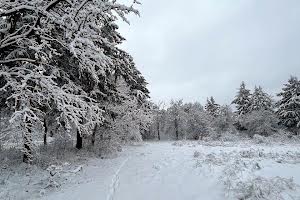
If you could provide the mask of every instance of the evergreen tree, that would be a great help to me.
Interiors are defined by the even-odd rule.
[[[205,108],[206,112],[208,112],[211,116],[216,117],[219,115],[220,105],[216,103],[213,97],[209,98],[211,99],[207,99],[207,104],[206,102]]]
[[[234,123],[234,114],[231,109],[230,106],[226,105],[224,105],[220,107],[220,111],[218,117],[213,120],[212,125],[218,136],[221,136],[221,133],[227,132],[231,132],[231,133],[235,132],[235,129],[233,125]]]
[[[288,83],[284,85],[284,87],[280,93],[277,95],[282,98],[276,104],[278,108],[277,114],[278,114],[280,121],[280,123],[284,125],[289,128],[293,128],[300,127],[300,82],[297,77],[291,77],[288,81]]]
[[[251,95],[250,90],[246,89],[246,86],[244,82],[242,82],[240,86],[239,90],[235,98],[232,103],[232,104],[236,104],[237,111],[235,112],[239,115],[243,115],[247,113],[249,108],[250,100]]]
[[[83,135],[91,135],[97,126],[103,124],[105,120],[105,104],[113,102],[121,102],[122,98],[116,88],[116,79],[121,76],[127,83],[131,91],[131,96],[136,97],[140,105],[148,98],[148,93],[145,80],[135,66],[131,56],[117,47],[124,39],[118,32],[116,21],[120,18],[127,22],[126,15],[130,13],[139,14],[134,5],[126,6],[115,1],[57,0],[28,0],[20,1],[2,0],[0,4],[0,24],[7,28],[1,29],[0,42],[0,96],[1,107],[9,112],[11,124],[22,132],[24,144],[23,149],[25,162],[30,162],[32,158],[33,146],[32,137],[34,132],[54,131],[58,133],[66,132],[73,137],[77,137],[77,148],[81,148]],[[54,128],[49,130],[48,126]],[[53,123],[45,126],[49,122]]]
[[[123,102],[119,103],[112,103],[107,106],[109,111],[115,114],[110,118],[109,123],[111,127],[103,133],[99,133],[108,138],[110,138],[111,142],[116,144],[121,142],[117,141],[142,141],[142,135],[147,132],[152,121],[152,107],[151,103],[144,100],[142,104],[138,103],[139,101],[138,97],[131,96],[132,90],[128,85],[121,77],[117,81],[117,89],[123,98]]]
[[[249,112],[261,110],[272,110],[272,100],[270,96],[262,90],[262,87],[258,86],[260,87],[255,87],[254,92],[251,97],[250,102],[249,108],[248,110]]]

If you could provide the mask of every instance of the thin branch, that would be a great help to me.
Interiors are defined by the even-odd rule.
[[[51,41],[55,41],[63,47],[65,48],[69,48],[67,46],[57,39],[53,38],[48,35],[50,37],[43,36],[42,34],[41,38],[45,40]]]
[[[76,18],[80,11],[90,0],[86,0],[83,2],[82,3],[77,10],[75,14],[74,19]]]
[[[52,8],[56,6],[59,2],[64,1],[65,0],[54,0],[52,1],[46,6],[44,10],[47,11],[48,11]]]
[[[92,14],[91,12],[87,14],[84,19],[80,24],[77,30],[77,32],[79,32],[82,26],[83,27],[84,27],[86,22],[89,15]],[[74,34],[75,34],[75,33],[74,32]]]
[[[17,30],[13,33],[8,35],[3,39],[0,41],[0,45],[1,44],[11,37],[15,36],[18,32],[24,28],[25,28],[27,27],[23,26]]]
[[[32,59],[26,58],[14,58],[16,59],[1,60],[0,59],[0,64],[4,64],[14,62],[22,61],[34,63],[39,63],[37,61]]]
[[[9,39],[6,40],[8,41],[4,41],[4,44],[1,44],[0,49],[4,48],[13,44],[17,42],[18,39],[23,37],[24,38],[30,34],[37,25],[40,18],[38,18],[33,26],[26,32],[20,35],[17,35]]]
[[[17,12],[27,11],[31,11],[35,12],[36,10],[36,8],[31,6],[25,5],[21,5],[6,11],[0,12],[0,17],[7,16],[11,15]]]

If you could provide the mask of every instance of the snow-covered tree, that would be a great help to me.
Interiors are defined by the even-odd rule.
[[[196,140],[200,139],[201,140],[206,136],[210,135],[212,131],[211,127],[211,123],[213,119],[211,115],[204,111],[203,106],[199,103],[195,102],[197,103],[192,103],[184,104],[184,110],[186,114],[185,136],[185,139],[192,139]]]
[[[175,138],[178,140],[181,138],[183,138],[185,133],[186,117],[186,113],[184,110],[183,105],[183,101],[181,100],[176,101],[172,100],[171,103],[170,107],[167,110],[167,114],[168,116],[167,121],[168,119],[168,123],[166,126],[166,132],[167,132],[173,135],[174,134],[175,134]]]
[[[236,104],[237,111],[235,112],[239,115],[242,115],[246,114],[249,110],[250,101],[251,95],[250,90],[247,89],[245,84],[246,83],[242,82],[239,89],[237,94],[235,98],[232,103],[232,104]]]
[[[110,116],[105,119],[107,119],[108,127],[103,133],[100,128],[97,134],[102,136],[100,138],[100,143],[106,140],[106,143],[115,144],[119,145],[125,142],[136,141],[142,141],[142,135],[147,133],[152,122],[153,115],[152,113],[153,109],[153,105],[147,100],[142,100],[137,96],[131,95],[134,93],[135,95],[137,91],[134,92],[132,88],[130,88],[123,78],[118,78],[117,83],[117,90],[123,100],[124,101],[118,102],[111,102],[106,106],[107,112]]]
[[[279,117],[281,124],[289,128],[296,128],[296,127],[300,128],[300,82],[297,77],[291,77],[288,81],[288,83],[284,85],[284,87],[280,93],[277,95],[282,98],[277,102],[277,106],[278,108],[277,113]]]
[[[213,120],[212,125],[213,129],[216,131],[218,136],[225,132],[233,133],[235,132],[234,123],[234,114],[231,109],[230,106],[226,105],[220,107],[219,115]]]
[[[263,91],[262,88],[263,87],[258,86],[260,87],[255,87],[253,94],[251,95],[250,104],[248,108],[248,110],[249,112],[261,110],[272,110],[273,106],[273,102],[271,96]]]
[[[166,115],[165,104],[162,102],[157,103],[159,104],[154,105],[153,113],[154,115],[152,127],[152,131],[151,132],[156,134],[152,134],[151,136],[158,139],[159,140],[161,140],[161,133],[165,124],[166,119]]]
[[[278,123],[279,121],[275,113],[270,110],[260,109],[262,110],[255,110],[248,114],[244,116],[243,115],[242,126],[245,127],[249,136],[252,137],[256,134],[266,136],[268,136],[274,133],[278,130]]]
[[[219,113],[220,105],[216,103],[213,97],[209,98],[208,97],[205,107],[206,112],[208,112],[211,116],[216,117],[217,117]]]
[[[70,133],[77,133],[77,147],[82,148],[82,136],[91,134],[96,125],[104,124],[104,108],[105,102],[116,101],[121,101],[116,88],[115,80],[120,76],[126,80],[138,100],[145,100],[148,96],[145,80],[136,69],[131,56],[117,47],[124,39],[117,31],[116,21],[118,17],[127,22],[126,15],[130,13],[138,14],[137,10],[132,6],[123,5],[114,0],[101,0],[97,1],[81,0],[30,0],[18,1],[2,0],[0,4],[0,22],[1,26],[0,43],[0,89],[2,106],[6,107],[11,116],[12,125],[21,127],[24,141],[24,161],[29,162],[32,158],[32,132],[38,129],[47,129],[52,126],[56,130],[62,129]],[[44,125],[48,116],[56,117],[46,126]]]
[[[158,131],[157,128],[159,128],[160,137],[165,138],[168,136],[174,139],[192,139],[194,140],[203,139],[203,137],[208,136],[212,132],[211,123],[213,120],[213,116],[206,112],[201,104],[197,102],[193,103],[183,103],[182,100],[177,101],[171,101],[171,106],[166,110],[161,108],[159,111],[155,111],[154,115],[155,115],[154,120],[152,125],[152,129],[151,136],[156,135]],[[159,126],[157,125],[159,121]]]

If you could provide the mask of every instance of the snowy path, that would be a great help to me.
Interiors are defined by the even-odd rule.
[[[119,176],[122,169],[125,165],[128,162],[129,158],[124,161],[123,162],[119,168],[114,175],[112,181],[110,188],[110,191],[108,195],[107,200],[113,200],[115,197],[116,190],[118,189],[119,185],[120,178]]]
[[[212,164],[207,163],[197,162],[197,158],[193,156],[195,151],[204,152],[212,155],[251,148],[247,146],[241,147],[213,147],[189,144],[182,146],[175,146],[168,142],[161,142],[159,143],[147,143],[141,146],[130,147],[117,158],[113,159],[95,160],[90,161],[88,165],[84,167],[81,178],[83,180],[78,180],[79,184],[66,186],[60,191],[51,194],[47,194],[43,199],[52,200],[57,200],[61,199],[66,200],[141,200],[165,200],[169,199],[176,200],[219,200],[224,199],[224,186],[220,178],[222,174],[222,169],[218,159],[215,159],[216,165],[212,167]],[[278,168],[281,176],[289,178],[300,170],[300,164],[293,164],[289,173],[284,173],[282,169]],[[260,164],[266,166],[264,174],[275,173],[269,170],[277,167],[268,161],[264,164]],[[290,147],[285,147],[275,148],[269,147],[264,150],[272,152],[288,151]],[[300,184],[300,177],[294,177],[297,184]],[[299,147],[294,147],[294,149],[300,152]],[[223,158],[225,163],[227,158]],[[284,168],[284,164],[279,165]]]

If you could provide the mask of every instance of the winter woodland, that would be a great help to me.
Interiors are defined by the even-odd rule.
[[[118,171],[112,174],[112,185],[103,199],[122,199],[122,193],[117,196],[116,192],[118,183],[126,164],[130,163],[136,167],[145,167],[145,174],[140,179],[147,177],[153,170],[158,171],[172,163],[192,162],[185,157],[185,152],[190,152],[193,165],[203,173],[212,173],[212,166],[217,166],[212,174],[217,174],[224,184],[226,199],[290,199],[282,193],[290,189],[293,193],[288,196],[298,200],[300,195],[298,185],[291,180],[277,176],[268,179],[260,176],[243,182],[237,173],[241,171],[252,175],[251,167],[262,168],[260,161],[268,163],[274,160],[286,163],[293,161],[295,165],[300,162],[300,137],[300,80],[292,75],[276,94],[268,94],[260,85],[250,90],[243,81],[231,101],[226,105],[220,105],[214,97],[209,97],[204,105],[199,102],[185,102],[178,100],[167,102],[153,103],[150,98],[147,82],[135,64],[133,57],[119,46],[125,39],[119,32],[118,21],[122,20],[129,24],[127,16],[131,14],[140,15],[136,7],[140,3],[134,0],[132,4],[126,5],[113,0],[0,0],[0,171],[0,199],[49,199],[45,193],[57,192],[64,185],[73,184],[65,179],[67,170],[73,182],[80,181],[83,174],[77,174],[85,168],[91,170],[91,162],[109,174],[116,168],[105,159],[116,159],[116,163],[122,162]],[[25,184],[27,176],[21,173],[32,175],[34,171],[38,174],[33,179],[40,182],[39,187],[30,182],[26,185],[33,194],[18,192],[18,188]],[[273,151],[268,145],[265,150],[259,144],[276,144],[281,141],[286,145]],[[157,196],[158,199],[179,199],[165,192],[165,196]],[[144,164],[136,155],[145,156],[154,153]],[[91,178],[97,176],[99,180],[105,177],[88,172],[83,176]],[[125,199],[140,199],[137,191],[135,198],[130,198],[130,192],[123,193]],[[179,168],[170,168],[172,174],[184,172]],[[165,156],[157,166],[156,156]],[[123,178],[134,185],[130,177],[123,174]],[[213,199],[208,196],[203,196],[204,188],[199,199]],[[186,191],[195,192],[191,183]],[[165,150],[177,153],[160,155]],[[241,151],[243,144],[252,148]],[[221,153],[210,152],[215,146]],[[19,181],[19,187],[14,184],[14,179]],[[51,199],[64,199],[54,195]],[[129,157],[123,162],[118,159]],[[150,183],[149,188],[157,189]],[[194,199],[186,195],[185,199]]]

